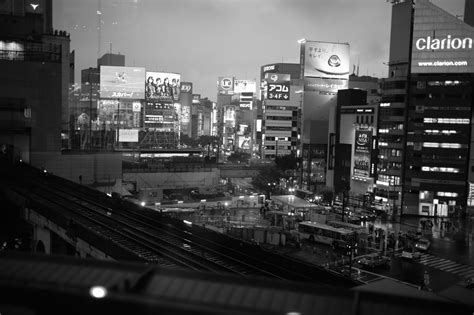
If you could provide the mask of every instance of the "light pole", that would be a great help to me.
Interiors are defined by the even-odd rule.
[[[275,145],[276,150],[275,157],[278,157],[278,145],[279,137],[276,137],[276,147]]]

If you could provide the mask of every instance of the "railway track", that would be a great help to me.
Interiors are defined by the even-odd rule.
[[[70,207],[76,213],[94,223],[100,229],[95,228],[99,233],[135,253],[145,261],[153,263],[159,262],[162,256],[180,266],[195,270],[232,273],[244,276],[264,276],[274,278],[281,278],[281,277],[243,261],[221,253],[192,240],[193,235],[182,232],[172,227],[155,220],[152,224],[148,223],[149,219],[145,217],[140,217],[114,210],[78,195],[75,190],[73,196],[62,187],[47,188],[43,186],[41,190],[42,198],[65,208]],[[154,224],[159,224],[159,229]]]
[[[114,243],[117,248],[121,248],[132,254],[122,257],[137,257],[137,260],[166,267],[181,268],[218,273],[230,273],[246,277],[262,277],[352,287],[354,283],[337,275],[333,275],[319,268],[285,257],[263,251],[260,247],[200,228],[192,226],[170,216],[127,202],[123,202],[96,191],[61,178],[23,167],[19,172],[4,181],[9,184],[17,183],[22,192],[49,208],[63,217],[72,219],[92,233]]]

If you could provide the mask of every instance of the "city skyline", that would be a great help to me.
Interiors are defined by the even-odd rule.
[[[198,2],[186,0],[153,2],[137,0],[101,1],[100,8],[98,0],[82,1],[61,0],[54,2],[54,27],[71,33],[71,49],[75,51],[75,82],[79,82],[80,70],[96,65],[96,58],[110,51],[125,54],[126,65],[146,67],[147,71],[163,71],[180,73],[184,81],[193,81],[195,92],[214,100],[217,94],[216,83],[218,76],[231,75],[241,79],[258,79],[260,66],[265,64],[281,62],[299,63],[299,45],[296,40],[303,38],[310,40],[336,42],[346,42],[350,43],[351,71],[359,64],[359,74],[386,78],[390,32],[391,5],[384,1],[366,0],[361,2],[339,1],[258,1],[247,0],[239,1],[203,0]],[[454,15],[463,15],[464,0],[448,1],[439,0],[432,2]],[[99,42],[97,28],[99,16],[101,21],[100,53],[97,48]]]

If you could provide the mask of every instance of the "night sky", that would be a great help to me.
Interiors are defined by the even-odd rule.
[[[216,100],[216,77],[223,75],[233,75],[241,79],[258,79],[261,65],[279,62],[299,62],[299,45],[296,40],[303,38],[320,41],[347,42],[351,45],[351,64],[360,64],[359,74],[386,77],[388,69],[383,63],[388,61],[389,49],[391,5],[383,0],[170,0],[101,0],[101,55],[109,51],[112,43],[112,52],[125,54],[127,66],[144,66],[149,71],[167,71],[180,73],[183,81],[194,82],[194,93]],[[71,34],[71,49],[76,51],[76,82],[80,81],[80,70],[95,65],[98,54],[98,34],[97,29],[99,0],[53,0],[54,10],[53,22],[56,29],[65,30]],[[454,15],[463,15],[464,0],[435,0],[431,1]]]

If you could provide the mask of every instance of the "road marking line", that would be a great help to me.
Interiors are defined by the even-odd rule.
[[[471,273],[466,274],[463,276],[470,278],[468,277],[474,276],[474,270],[471,270]]]
[[[463,277],[468,275],[472,273],[474,270],[470,269],[470,270],[460,273],[457,273],[461,276],[463,276]]]
[[[448,262],[442,263],[435,266],[433,266],[431,267],[437,268],[443,270],[442,268],[447,268],[447,267],[456,265],[458,264],[452,261],[450,261]]]
[[[422,258],[426,258],[432,256],[429,254],[422,254],[421,256]]]
[[[463,270],[467,267],[465,265],[461,265],[457,264],[457,266],[447,269],[444,271],[451,272],[455,272],[456,269],[456,272],[462,270]]]
[[[436,259],[431,260],[427,260],[423,263],[427,265],[440,263],[441,262],[446,261],[446,259],[438,258]]]
[[[438,259],[428,258],[424,258],[419,261],[422,263],[431,262],[436,260]]]
[[[466,267],[468,266],[463,266],[463,267],[462,269],[458,269],[458,270],[451,272],[455,274],[460,274],[466,272],[468,268]]]
[[[441,265],[448,262],[452,262],[451,261],[439,260],[440,261],[425,263],[425,265],[433,267],[436,266]]]

